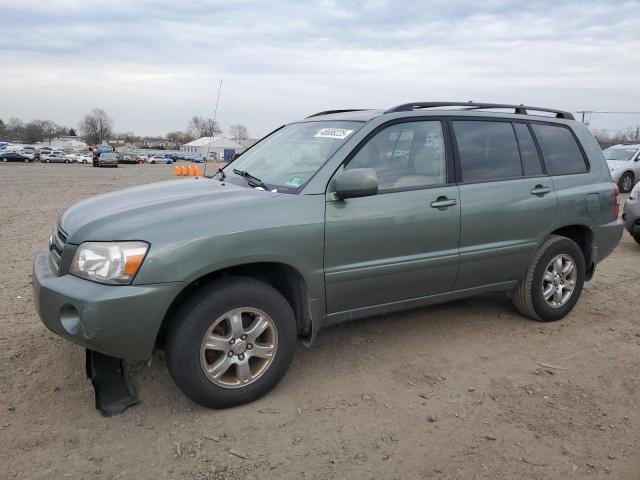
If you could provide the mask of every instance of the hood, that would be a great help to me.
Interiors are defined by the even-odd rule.
[[[629,167],[632,163],[631,161],[623,161],[611,160],[607,160],[607,164],[610,169],[616,169]]]
[[[177,224],[182,219],[216,211],[228,211],[239,205],[263,203],[283,194],[253,189],[202,177],[193,177],[145,185],[92,197],[70,207],[61,217],[60,226],[66,232],[69,243],[76,244],[91,240],[145,240],[145,233],[150,225],[165,224]]]

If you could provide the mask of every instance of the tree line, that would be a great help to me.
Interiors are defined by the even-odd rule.
[[[25,122],[17,118],[9,118],[6,123],[0,118],[0,140],[29,143],[49,141],[62,135],[77,136],[76,129],[59,125],[52,121],[38,119]],[[78,129],[81,138],[89,144],[100,144],[116,138],[129,142],[142,141],[141,137],[132,132],[120,133],[115,133],[113,120],[103,109],[95,108],[82,118],[78,125]],[[218,122],[212,119],[195,115],[191,119],[184,131],[171,131],[163,137],[169,142],[179,144],[187,143],[198,138],[219,135],[223,132]],[[244,140],[249,138],[248,130],[244,125],[236,124],[229,128],[230,137],[237,140]]]
[[[640,144],[640,125],[636,125],[635,127],[629,127],[625,130],[614,131],[598,130],[594,130],[593,133],[601,148],[605,149],[613,145],[620,144]]]

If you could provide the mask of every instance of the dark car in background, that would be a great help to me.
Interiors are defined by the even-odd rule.
[[[140,163],[140,162],[136,160],[134,156],[128,155],[116,155],[118,164],[136,164]]]
[[[17,162],[23,162],[28,163],[32,161],[32,159],[25,155],[18,152],[5,152],[0,154],[0,160],[3,162],[10,162],[8,161]]]

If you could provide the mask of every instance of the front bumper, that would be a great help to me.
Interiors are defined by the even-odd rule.
[[[624,204],[623,213],[622,217],[624,224],[626,230],[633,235],[640,235],[640,199],[637,198],[635,199],[628,198]]]
[[[112,356],[129,360],[144,360],[151,356],[160,326],[171,303],[184,286],[182,282],[123,286],[102,285],[70,275],[57,276],[52,270],[49,261],[49,252],[45,250],[36,256],[33,271],[33,291],[36,308],[42,321],[51,331],[72,342],[90,349]]]

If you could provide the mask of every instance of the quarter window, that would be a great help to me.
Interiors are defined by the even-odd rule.
[[[478,182],[519,177],[523,174],[516,137],[511,123],[505,122],[481,121],[452,121],[461,164],[463,182]]]
[[[569,129],[564,127],[544,124],[532,124],[533,131],[539,144],[547,171],[548,175],[558,175],[583,173],[587,171],[587,167],[581,151],[574,137]]]
[[[442,184],[446,183],[446,161],[444,137],[441,121],[421,121],[396,124],[383,129],[367,142],[346,165],[344,169],[363,168],[371,168],[375,170],[378,178],[379,191],[398,189],[423,187]]]

